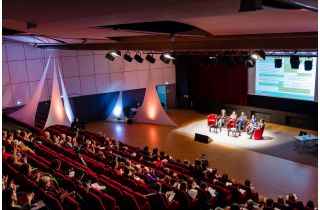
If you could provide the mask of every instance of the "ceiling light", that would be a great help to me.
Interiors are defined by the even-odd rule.
[[[256,60],[250,58],[248,59],[247,59],[245,64],[246,64],[247,67],[252,68],[254,67],[256,62],[254,61]]]
[[[251,52],[250,57],[255,60],[261,60],[261,59],[265,60],[265,52],[262,50],[258,50],[260,51],[255,51]]]
[[[109,53],[107,53],[105,57],[111,61],[114,61],[115,57]]]
[[[143,61],[143,57],[142,59],[141,55],[136,54],[134,57],[134,58],[138,63],[142,63]]]
[[[174,52],[167,52],[163,54],[167,59],[174,60],[176,57]]]
[[[148,54],[145,59],[151,63],[154,64],[156,60],[152,55]]]
[[[305,60],[304,65],[305,71],[311,71],[312,70],[313,62],[312,60]]]
[[[161,54],[160,59],[162,61],[167,64],[169,64],[170,60],[169,58],[168,60],[168,58],[163,55],[165,54]]]
[[[118,50],[116,51],[111,51],[110,53],[113,57],[117,57],[121,56],[121,52]]]
[[[132,62],[133,58],[129,55],[131,54],[126,53],[126,55],[125,53],[123,57],[126,61],[131,62]]]
[[[298,55],[291,55],[290,58],[290,62],[292,70],[293,69],[299,69],[300,61],[300,60]]]

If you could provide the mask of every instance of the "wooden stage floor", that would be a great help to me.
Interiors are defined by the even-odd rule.
[[[213,140],[211,144],[205,144],[193,141],[193,136],[195,132],[207,132],[206,121],[206,115],[200,114],[190,110],[168,110],[169,116],[177,123],[178,127],[134,123],[130,124],[102,121],[93,122],[86,125],[86,129],[93,132],[104,131],[109,137],[114,137],[123,142],[134,146],[154,148],[156,147],[164,151],[174,157],[182,160],[187,159],[193,162],[195,159],[199,158],[202,153],[205,153],[211,168],[217,168],[220,173],[227,173],[230,177],[242,182],[246,179],[250,179],[256,189],[261,195],[275,199],[280,195],[284,196],[291,192],[297,194],[298,198],[305,203],[311,198],[318,206],[318,169],[317,165],[318,156],[316,152],[301,154],[293,150],[293,142],[292,137],[298,134],[301,129],[285,126],[267,123],[265,132],[266,140],[259,142],[249,142],[246,133],[239,138],[227,137],[226,131],[216,134],[208,133]],[[317,134],[317,131],[307,131],[313,134]],[[226,139],[226,145],[222,140]]]

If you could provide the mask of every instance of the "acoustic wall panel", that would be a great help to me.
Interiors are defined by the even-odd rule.
[[[95,94],[97,93],[96,89],[95,76],[82,76],[84,77],[80,77],[81,85],[81,89],[82,95],[88,95]]]
[[[3,85],[2,88],[2,107],[10,107],[15,106],[13,102],[13,97],[11,87],[11,85]]]
[[[28,73],[28,77],[29,81],[35,81],[40,80],[41,77],[43,72],[44,68],[42,61],[42,59],[34,59],[32,60],[26,60],[27,69]]]
[[[70,77],[79,76],[79,70],[78,57],[62,57],[62,66],[63,76],[66,77]]]
[[[24,82],[28,82],[28,77],[27,73],[25,60],[21,60],[23,61],[14,61],[8,62],[9,71],[11,79],[12,84]]]
[[[176,80],[176,78],[175,69],[169,68],[163,68],[163,83],[166,84],[175,84]]]
[[[10,76],[8,67],[8,63],[6,62],[2,62],[2,85],[6,85],[11,83],[10,80]]]
[[[48,70],[47,74],[46,79],[51,79],[52,81],[53,77],[53,71],[54,67],[53,62],[52,60],[55,59],[60,66],[62,65],[62,62],[60,58],[54,58],[52,56],[51,60],[51,62],[49,64]],[[48,60],[49,59],[45,58],[43,63],[46,64]]]
[[[110,74],[110,92],[121,91],[122,91],[123,87],[123,73],[112,73],[114,74]]]
[[[124,72],[124,90],[138,89],[138,75],[137,71],[134,71],[130,72]]]
[[[138,88],[146,88],[148,79],[148,70],[143,70],[145,71],[138,71]]]
[[[65,86],[68,96],[73,97],[77,96],[81,96],[81,92],[80,77],[72,77],[68,78],[64,78],[64,82]],[[49,85],[49,82],[48,83]]]
[[[19,44],[8,44],[10,45],[6,45],[6,47],[7,57],[8,61],[18,61],[25,60],[24,48],[23,45]]]
[[[26,59],[41,59],[43,57],[42,50],[42,49],[31,46],[25,45],[24,48],[25,55]]]
[[[94,73],[97,74],[104,74],[109,73],[108,62],[106,58],[105,59],[105,55],[95,55],[93,56],[94,60]]]
[[[137,69],[137,62],[134,60],[131,61],[133,62],[129,62],[125,60],[123,61],[124,71],[136,71]]]
[[[2,45],[2,61],[7,61],[7,59],[6,46],[4,45]]]
[[[29,83],[20,83],[18,84],[13,84],[12,87],[12,92],[14,100],[14,104],[17,105],[24,105],[28,103],[30,99]]]
[[[105,93],[110,92],[110,78],[109,74],[105,74],[101,75],[95,75],[96,79],[97,92],[98,94],[101,93]]]
[[[123,71],[123,61],[122,57],[117,57],[113,60],[115,61],[108,61],[109,63],[109,67],[110,73],[124,72]]]
[[[43,58],[49,58],[51,54],[52,59],[53,58],[57,58],[62,56],[61,55],[60,50],[44,49],[43,52]]]
[[[158,86],[156,85],[160,85],[164,84],[163,79],[163,74],[162,76],[163,72],[161,68],[159,69],[154,69],[150,70],[152,71],[153,78],[154,78],[153,80],[155,85]]]
[[[78,56],[87,55],[92,55],[93,53],[93,51],[89,50],[79,50],[77,51],[78,55]]]
[[[60,53],[61,53],[61,57],[77,56],[78,54],[76,50],[61,50]]]
[[[93,57],[91,56],[78,56],[79,68],[79,70],[80,76],[93,75],[94,75],[94,64]]]

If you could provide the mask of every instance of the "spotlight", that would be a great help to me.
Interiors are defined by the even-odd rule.
[[[105,57],[111,61],[114,61],[115,57],[113,56],[109,53],[107,53]]]
[[[312,60],[305,60],[304,65],[305,71],[311,71],[312,70],[312,66],[313,64]]]
[[[148,54],[145,59],[151,63],[154,64],[156,60],[152,55]]]
[[[263,9],[262,8],[262,0],[241,0],[240,3],[240,7],[239,12],[254,11]]]
[[[168,60],[168,58],[163,55],[165,54],[161,54],[160,59],[162,61],[167,64],[169,64],[170,60],[169,58]]]
[[[124,54],[123,58],[127,61],[130,62],[132,62],[133,58],[129,55],[131,54],[126,54],[128,53]]]
[[[173,60],[177,57],[176,56],[174,52],[167,52],[163,54],[165,58],[166,57],[168,59]]]
[[[299,58],[300,57],[296,55],[292,55],[290,56],[290,60],[291,68],[294,69],[299,69],[300,62]]]
[[[143,57],[142,59],[141,55],[138,55],[136,52],[136,56],[135,54],[134,58],[138,63],[142,63],[143,61]]]
[[[275,68],[281,68],[282,66],[282,59],[275,59],[274,62]]]
[[[113,61],[114,61],[115,57],[121,56],[121,52],[118,50],[116,51],[111,51],[108,53],[107,53],[105,57],[110,60]]]
[[[250,55],[250,57],[254,59],[255,60],[261,60],[261,59],[265,60],[265,52],[262,50],[258,50],[260,51],[253,51]]]
[[[207,65],[210,66],[218,63],[217,57],[213,56],[209,56],[207,61]]]
[[[246,60],[246,66],[250,68],[253,68],[254,67],[256,62],[254,61],[256,60],[250,58]]]
[[[118,50],[116,51],[111,51],[110,53],[113,57],[117,57],[121,56],[121,52]]]

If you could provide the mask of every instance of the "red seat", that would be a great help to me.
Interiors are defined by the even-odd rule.
[[[208,126],[215,125],[217,124],[217,115],[215,114],[209,114],[207,117],[207,122]]]
[[[90,188],[89,192],[91,192],[99,197],[103,204],[105,209],[108,210],[120,209],[119,208],[117,205],[116,207],[116,200],[112,197],[111,196],[106,194],[95,188]]]
[[[258,129],[260,130],[255,130],[253,134],[253,138],[256,140],[260,140],[263,139],[263,135],[264,129]]]
[[[169,203],[168,203],[162,194],[158,193],[154,193],[148,196],[148,200],[150,204],[150,209],[155,210],[175,210],[176,208],[176,202],[177,201],[173,200]]]
[[[58,199],[57,199],[51,195],[46,193],[44,197],[44,201],[45,203],[50,209],[61,210],[63,209]]]
[[[91,205],[89,205],[92,209],[99,210],[105,210],[104,206],[100,198],[96,195],[91,192],[89,192],[88,195],[88,203]]]
[[[70,196],[66,196],[63,201],[63,209],[66,210],[80,210],[79,205],[80,204],[71,197]]]
[[[226,119],[226,126],[227,124],[228,126],[225,128],[229,129],[232,128],[236,128],[236,124],[237,120],[236,118],[230,125],[229,123],[229,126],[228,123],[231,119],[230,117]]]

